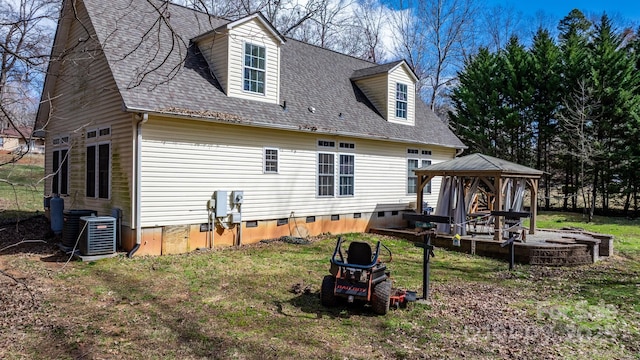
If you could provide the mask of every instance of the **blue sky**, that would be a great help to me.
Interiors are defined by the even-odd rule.
[[[640,24],[640,1],[618,0],[589,0],[585,1],[571,0],[532,0],[528,1],[508,0],[484,0],[483,3],[489,6],[496,5],[511,6],[520,11],[525,15],[532,15],[541,10],[560,19],[567,15],[572,9],[577,8],[585,13],[598,16],[605,12],[612,17],[620,16],[635,23]]]

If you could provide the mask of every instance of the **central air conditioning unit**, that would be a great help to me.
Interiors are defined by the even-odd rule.
[[[80,218],[79,228],[82,232],[79,245],[80,254],[87,256],[100,255],[106,255],[115,253],[116,249],[116,218],[108,216],[86,216]]]

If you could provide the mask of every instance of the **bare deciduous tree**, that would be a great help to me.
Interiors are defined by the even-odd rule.
[[[522,38],[522,30],[523,14],[515,9],[513,5],[496,5],[485,10],[482,14],[482,25],[487,37],[486,43],[486,47],[493,52],[497,52],[504,48],[512,36],[516,36]]]
[[[358,43],[363,47],[360,57],[377,63],[383,60],[386,56],[386,50],[383,43],[386,30],[390,31],[386,24],[389,11],[378,0],[364,0],[355,11],[356,27],[361,39]]]
[[[33,115],[37,107],[40,87],[44,79],[53,33],[53,28],[58,12],[58,1],[50,0],[21,0],[9,2],[0,2],[0,129],[12,128],[20,135],[21,139],[27,146],[17,149],[11,156],[0,160],[0,166],[9,163],[14,163],[24,156],[29,151],[30,135],[24,129],[33,126]]]
[[[588,221],[590,222],[593,218],[595,207],[596,196],[594,186],[590,189],[586,189],[587,168],[592,168],[595,160],[601,153],[593,136],[592,132],[593,124],[598,118],[599,101],[593,97],[593,89],[589,85],[585,79],[579,80],[574,92],[566,99],[564,109],[559,114],[559,118],[561,126],[566,134],[571,134],[568,138],[566,152],[577,159],[579,163],[579,169],[577,189],[582,199],[584,209],[588,209]]]
[[[397,37],[397,45],[396,54],[406,59],[421,79],[419,89],[432,110],[436,109],[438,101],[444,91],[455,83],[456,73],[462,65],[465,53],[474,36],[474,20],[477,14],[477,6],[474,0],[417,0],[416,4],[408,3],[406,10],[398,12],[394,22],[395,27],[394,32]]]

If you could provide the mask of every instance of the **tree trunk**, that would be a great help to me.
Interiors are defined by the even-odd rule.
[[[596,165],[594,168],[594,175],[593,180],[591,202],[588,213],[588,222],[592,222],[594,214],[596,204],[597,192],[598,184],[599,166]]]

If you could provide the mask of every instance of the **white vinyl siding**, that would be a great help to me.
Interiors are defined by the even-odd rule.
[[[123,212],[123,225],[131,225],[133,215],[131,210],[133,193],[133,135],[136,127],[132,114],[122,112],[122,100],[105,57],[102,53],[91,51],[100,48],[93,42],[94,36],[90,37],[88,41],[78,46],[78,38],[87,39],[87,31],[93,31],[82,2],[78,2],[76,15],[71,7],[65,7],[66,15],[72,18],[77,15],[80,21],[71,21],[68,34],[60,31],[59,35],[66,34],[67,38],[60,41],[58,45],[70,49],[66,55],[67,61],[58,63],[59,69],[52,72],[47,80],[51,97],[52,118],[47,127],[47,132],[53,134],[69,134],[69,175],[68,196],[64,197],[66,207],[97,210],[100,215],[110,215],[112,207],[120,207]],[[84,129],[88,124],[91,129],[98,124],[110,127],[111,137],[110,149],[111,153],[109,199],[89,198],[85,197],[86,181],[86,133]],[[45,149],[45,167],[48,176],[53,167],[54,153],[53,138],[47,137]],[[46,181],[45,189],[52,189],[53,178],[49,177]],[[45,115],[49,110],[45,103]],[[61,74],[57,79],[53,74]]]
[[[256,19],[252,19],[229,30],[228,41],[228,54],[227,95],[230,96],[260,101],[277,104],[279,100],[280,58],[280,41],[274,38],[272,34]],[[254,92],[245,90],[244,71],[245,73],[245,45],[247,43],[264,47],[265,51],[264,86],[264,94],[258,91]]]
[[[416,95],[415,78],[406,65],[401,64],[388,72],[354,81],[358,87],[383,117],[388,121],[411,126],[415,125],[415,107]],[[398,113],[398,85],[403,85],[403,95],[407,99],[401,99],[400,106],[404,109]]]
[[[335,137],[333,149],[324,149],[318,146],[318,135],[186,120],[151,117],[143,127],[142,168],[142,216],[143,226],[195,224],[207,222],[206,204],[216,190],[244,190],[243,221],[265,220],[289,217],[292,211],[299,217],[403,209],[416,200],[415,195],[406,194],[407,144]],[[346,152],[337,145],[341,142],[355,143],[355,149],[348,153],[354,156],[355,171],[354,196],[318,197],[318,153],[334,154],[334,185],[339,177],[337,156]],[[278,177],[263,172],[264,147],[278,148]],[[455,149],[432,147],[434,163],[454,158]],[[435,194],[424,197],[430,206],[435,206]],[[434,178],[433,189],[437,193],[441,181]],[[338,194],[338,187],[334,186],[334,194]],[[380,169],[385,169],[382,179]]]
[[[212,70],[217,80],[225,93],[228,93],[228,74],[229,52],[229,41],[227,33],[215,33],[213,36],[205,38],[198,42],[199,49],[204,56],[208,64]]]
[[[401,124],[410,125],[415,125],[415,104],[416,90],[414,82],[407,69],[403,66],[400,66],[389,73],[387,87],[388,91],[387,98],[387,107],[388,111],[387,116],[389,121]],[[397,114],[397,84],[406,84],[406,118],[398,117]]]
[[[381,74],[381,75],[373,77],[357,80],[356,83],[359,88],[373,105],[379,113],[386,117],[388,112],[387,89],[388,85],[387,74]]]

